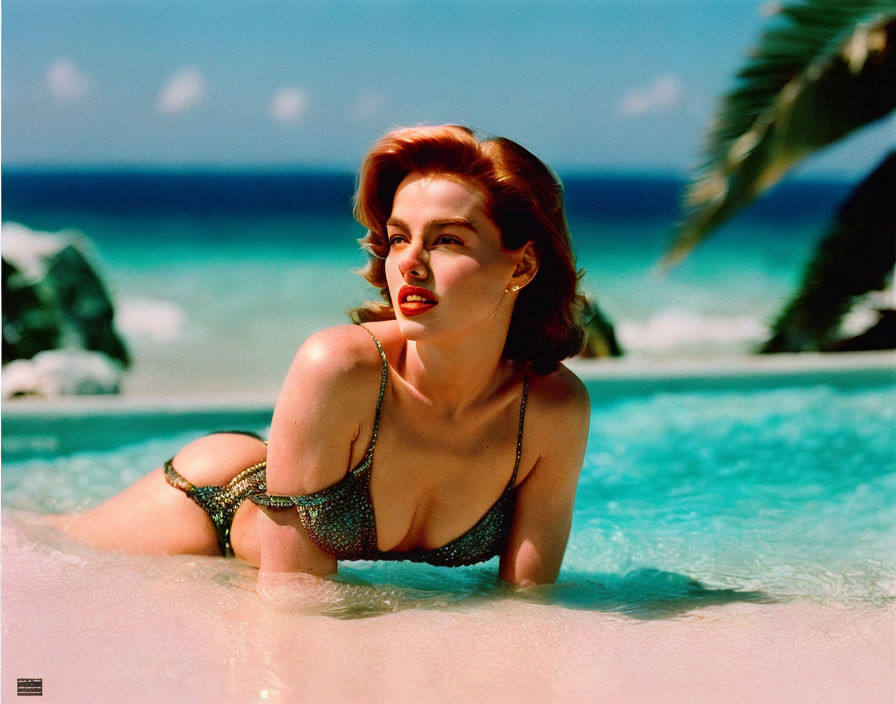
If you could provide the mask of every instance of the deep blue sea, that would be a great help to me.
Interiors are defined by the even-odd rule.
[[[117,306],[117,324],[130,345],[135,361],[126,383],[128,392],[182,393],[186,385],[198,392],[246,392],[276,389],[298,344],[316,328],[347,321],[346,311],[375,294],[353,271],[366,261],[356,242],[365,232],[350,216],[355,175],[340,172],[28,171],[6,169],[3,174],[3,227],[16,224],[35,231],[77,231],[88,240]],[[678,267],[663,274],[657,265],[674,232],[684,180],[674,176],[564,174],[568,214],[586,294],[596,298],[616,327],[622,346],[631,357],[711,356],[747,353],[765,338],[767,327],[800,282],[801,270],[850,186],[842,182],[785,182],[711,237]]]

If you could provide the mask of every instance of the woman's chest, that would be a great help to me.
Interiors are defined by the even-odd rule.
[[[515,471],[518,451],[522,451],[518,429],[511,419],[495,417],[476,424],[439,422],[427,418],[425,412],[409,416],[396,413],[384,419],[380,427],[370,478],[370,494],[376,519],[379,548],[384,550],[440,547],[461,535],[478,522],[494,505],[509,487]]]

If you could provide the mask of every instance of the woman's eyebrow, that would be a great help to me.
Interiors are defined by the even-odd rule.
[[[401,228],[407,230],[409,229],[408,225],[402,220],[398,218],[390,217],[385,224],[388,226],[392,226]]]
[[[458,226],[469,230],[474,233],[478,233],[477,229],[472,222],[465,218],[461,217],[445,218],[431,221],[426,224],[425,229],[430,230],[448,226]],[[392,217],[386,223],[387,226],[392,226],[400,228],[406,231],[410,230],[409,226],[401,219]]]
[[[434,220],[427,224],[427,229],[434,229],[449,226],[458,226],[469,230],[474,233],[478,233],[478,231],[471,221],[462,217],[457,217]]]

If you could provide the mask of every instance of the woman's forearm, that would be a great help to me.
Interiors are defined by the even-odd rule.
[[[310,539],[295,509],[277,509],[262,507],[259,512],[257,529],[260,548],[259,568],[262,574],[294,574],[298,573],[318,577],[334,574],[337,570],[336,559],[316,546]]]

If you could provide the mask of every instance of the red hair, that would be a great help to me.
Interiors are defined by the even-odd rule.
[[[362,275],[379,290],[385,303],[370,303],[351,312],[355,321],[394,319],[383,260],[389,251],[386,225],[398,186],[409,173],[444,173],[471,179],[483,187],[487,195],[486,213],[499,229],[505,249],[515,250],[532,241],[539,264],[537,276],[518,294],[503,355],[516,363],[530,363],[534,371],[543,374],[553,371],[561,360],[579,352],[585,335],[575,315],[583,302],[576,288],[581,274],[577,272],[563,204],[563,187],[556,175],[536,157],[520,145],[505,138],[479,138],[470,128],[454,125],[396,129],[376,142],[362,164],[354,208],[355,219],[369,230],[361,244],[372,255]]]

